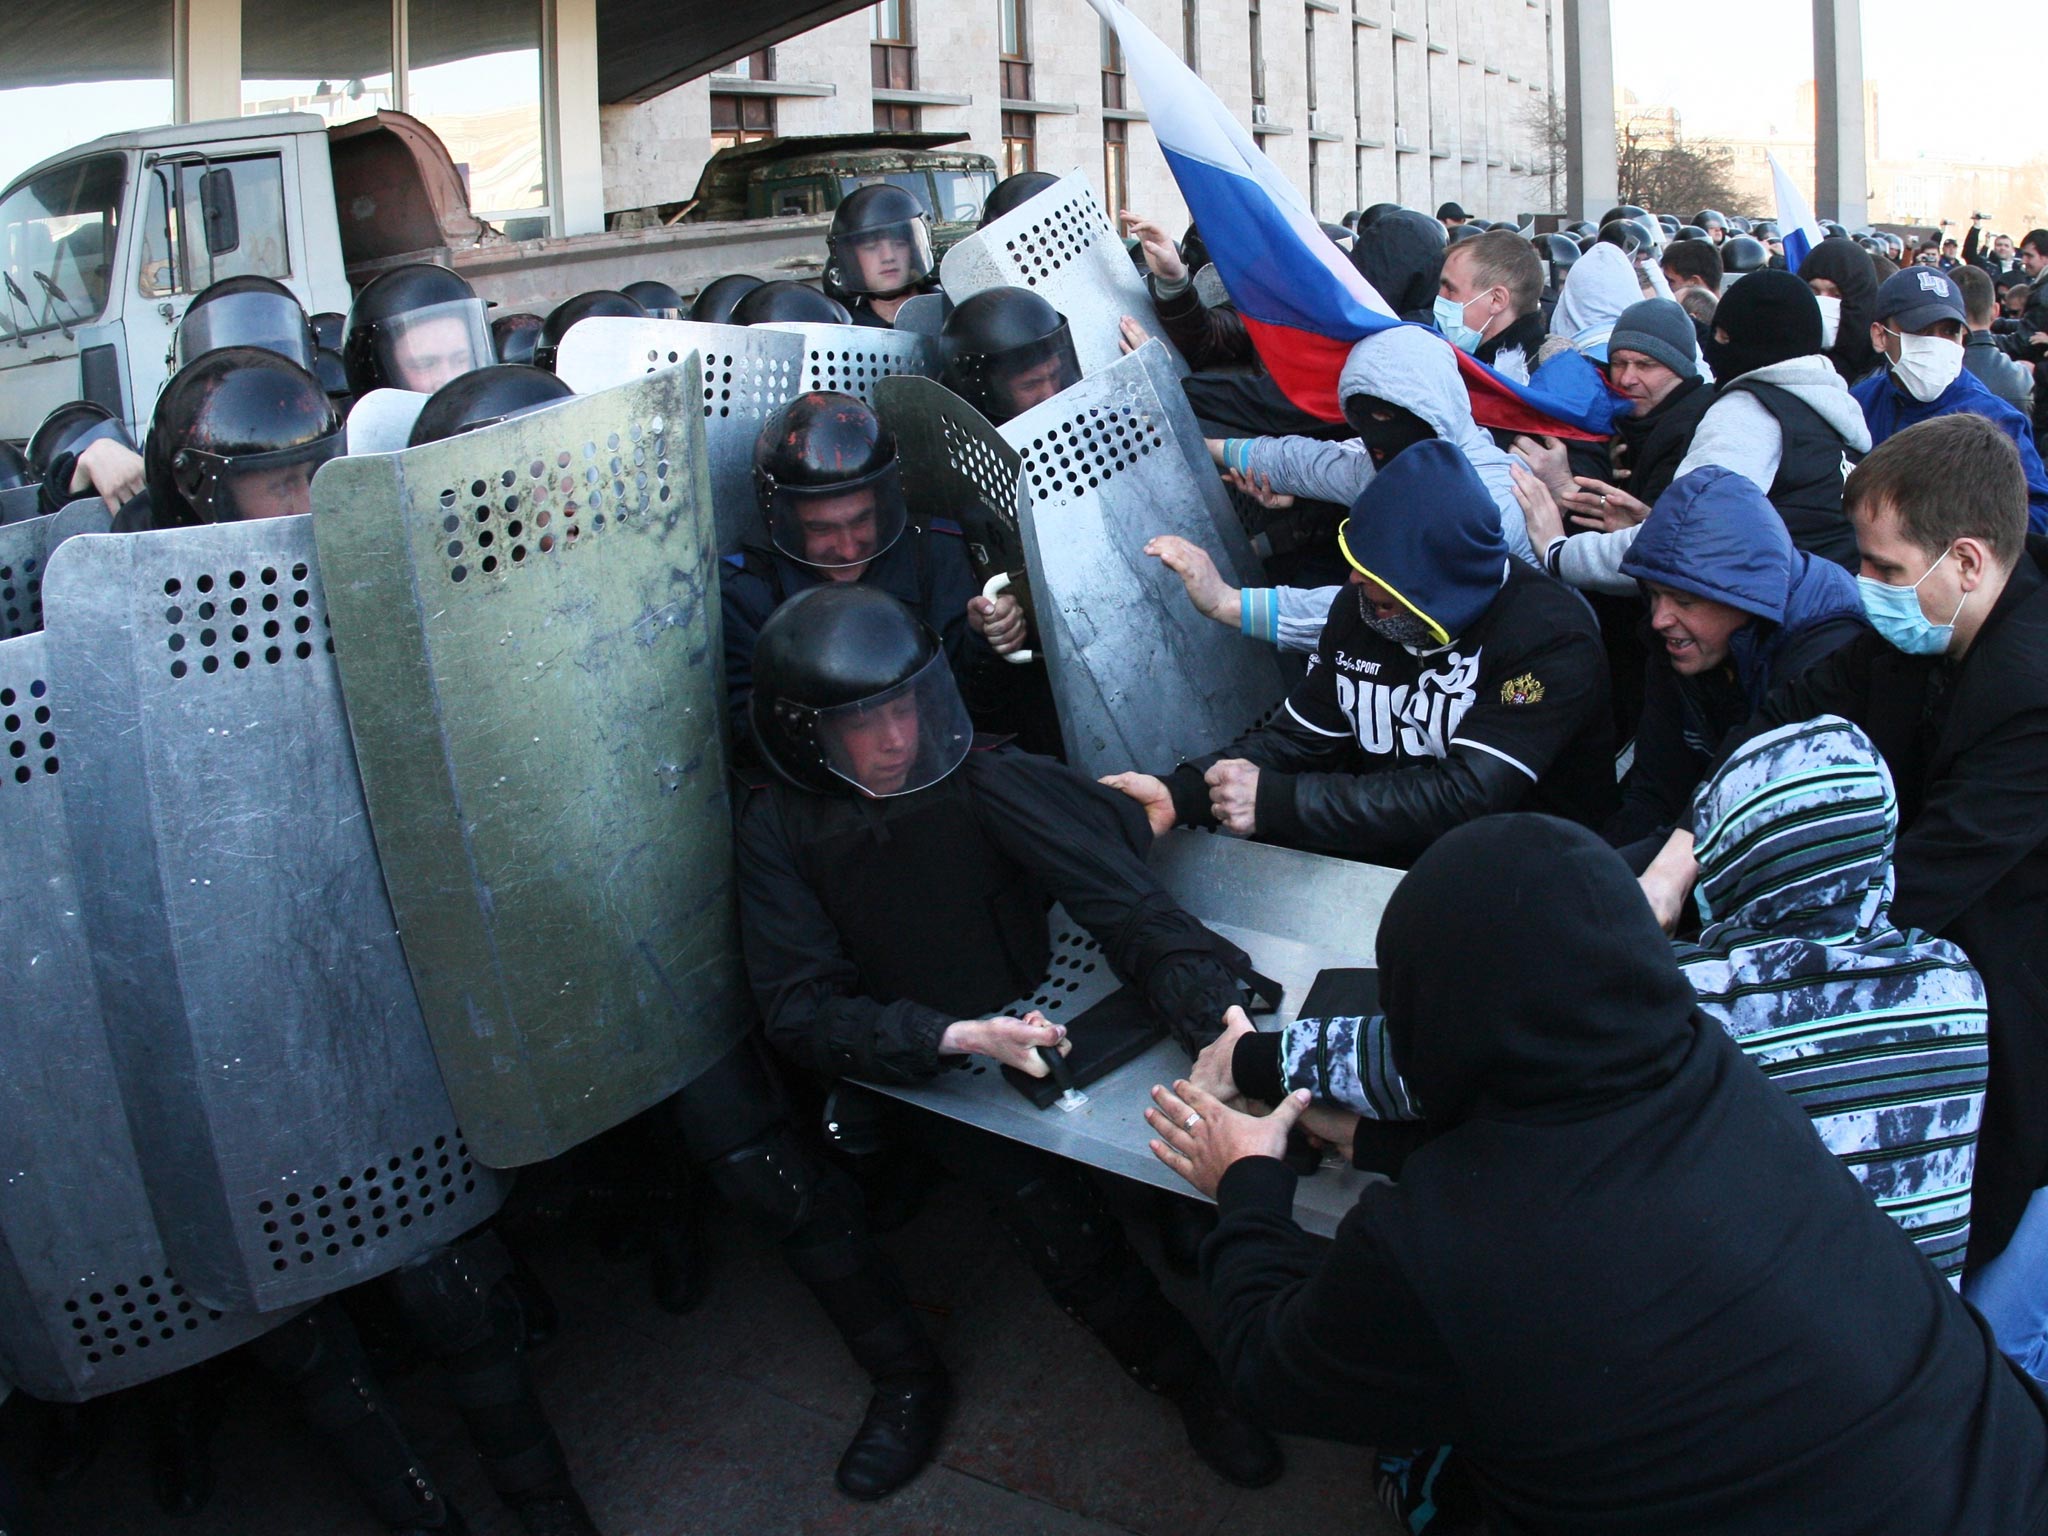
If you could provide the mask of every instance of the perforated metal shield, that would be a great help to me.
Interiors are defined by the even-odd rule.
[[[1198,613],[1174,572],[1142,549],[1156,535],[1177,534],[1206,549],[1229,584],[1262,587],[1266,580],[1207,453],[1161,342],[1153,342],[1006,424],[999,431],[1019,452],[1028,498],[1021,503],[1020,520],[1038,627],[1070,762],[1091,776],[1133,768],[1156,773],[1229,742],[1285,697],[1284,676],[1275,649]]]
[[[872,404],[876,387],[882,379],[908,374],[935,378],[940,371],[940,349],[932,337],[908,330],[806,322],[776,322],[758,328],[800,335],[805,342],[803,391],[829,391],[852,395]]]
[[[637,381],[396,456],[331,462],[314,482],[314,519],[354,738],[385,873],[429,1030],[470,1142],[484,1162],[507,1168],[555,1155],[671,1094],[719,1057],[745,1029],[721,715],[717,550],[711,537],[700,384],[693,358]]]
[[[253,1338],[289,1313],[266,1318],[222,1313],[195,1299],[166,1255],[146,1190],[103,1025],[74,869],[60,776],[75,765],[71,742],[59,736],[44,635],[0,641],[0,896],[0,975],[7,977],[8,999],[0,1014],[0,1238],[0,1371],[38,1398],[75,1402],[165,1375]]]
[[[1066,318],[1083,374],[1092,374],[1115,363],[1121,354],[1119,323],[1131,316],[1150,337],[1165,337],[1148,289],[1083,174],[1076,171],[952,247],[940,263],[945,294],[956,304],[990,287],[1021,286],[1039,292]],[[1163,361],[1180,378],[1189,371],[1176,352]]]
[[[365,455],[398,451],[406,446],[413,428],[430,395],[425,393],[391,388],[372,390],[354,402],[346,422],[346,448],[349,455]]]
[[[152,1205],[177,1277],[198,1300],[228,1311],[276,1311],[348,1287],[462,1233],[497,1209],[505,1183],[473,1162],[448,1100],[404,965],[346,730],[309,516],[70,540],[50,563],[44,594],[62,786],[100,1002]]]
[[[893,323],[898,332],[909,332],[934,337],[940,334],[951,306],[944,292],[917,295],[908,299],[899,307]]]
[[[110,525],[110,515],[99,499],[73,501],[56,512],[0,527],[0,641],[30,633],[42,627],[42,576],[51,553],[67,539],[81,533],[104,533]]]
[[[578,394],[594,393],[685,362],[694,351],[700,357],[703,418],[719,552],[732,554],[759,526],[760,515],[752,474],[753,448],[768,417],[805,389],[807,344],[803,338],[775,328],[595,316],[570,327],[558,352],[556,371]]]
[[[30,485],[0,490],[0,525],[9,524],[35,516],[39,503],[40,486]]]
[[[949,518],[961,525],[977,575],[984,579],[1000,570],[1023,576],[1024,558],[1018,511],[1021,458],[981,414],[945,387],[922,377],[892,377],[878,383],[874,405],[881,422],[896,438],[906,502],[914,519]]]
[[[1183,829],[1158,840],[1150,862],[1179,904],[1246,951],[1260,972],[1283,983],[1286,996],[1276,1016],[1255,1021],[1264,1029],[1293,1019],[1321,969],[1374,965],[1377,926],[1400,872]],[[1190,1059],[1169,1039],[1087,1087],[1088,1104],[1071,1112],[1037,1109],[984,1061],[911,1087],[877,1087],[878,1092],[1107,1171],[1184,1194],[1192,1191],[1150,1154],[1144,1112],[1151,1087],[1186,1075]],[[1055,944],[1047,976],[1034,992],[998,1010],[1016,1017],[1033,1008],[1068,1026],[1118,986],[1095,940],[1058,906],[1048,917]],[[1330,1235],[1349,1211],[1369,1177],[1344,1167],[1327,1167],[1299,1185],[1294,1216],[1306,1229]]]
[[[1214,308],[1229,303],[1229,296],[1220,273],[1213,264],[1206,264],[1193,275],[1192,281],[1195,293],[1205,307]]]

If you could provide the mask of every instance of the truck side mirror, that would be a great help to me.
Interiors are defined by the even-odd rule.
[[[239,222],[235,188],[232,173],[227,168],[210,168],[202,173],[200,180],[200,202],[207,249],[210,256],[217,257],[233,252],[240,244]]]

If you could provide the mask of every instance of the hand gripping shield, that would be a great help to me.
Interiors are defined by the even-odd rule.
[[[77,1402],[164,1376],[251,1339],[286,1317],[225,1314],[196,1300],[163,1250],[107,1042],[80,903],[60,776],[77,765],[70,741],[59,736],[44,634],[0,641],[0,846],[0,973],[9,978],[7,1006],[0,1013],[0,1221],[0,1372],[39,1399]]]
[[[1275,1028],[1295,1018],[1321,970],[1373,966],[1379,918],[1400,876],[1398,871],[1201,832],[1179,829],[1156,842],[1150,865],[1180,906],[1247,952],[1256,970],[1285,987],[1277,1019],[1257,1021],[1260,1028]],[[1086,1103],[1070,1113],[1039,1110],[1009,1086],[994,1066],[982,1061],[913,1086],[877,1086],[875,1091],[1118,1175],[1186,1194],[1190,1189],[1150,1154],[1144,1113],[1152,1086],[1187,1076],[1189,1059],[1170,1038],[1088,1086]],[[996,1011],[1019,1018],[1033,1009],[1073,1029],[1079,1050],[1082,1016],[1120,988],[1095,939],[1057,905],[1047,915],[1053,942],[1049,972],[1034,992]],[[1354,1205],[1368,1174],[1330,1167],[1299,1185],[1294,1213],[1305,1229],[1329,1236]]]
[[[476,1225],[502,1202],[504,1181],[473,1163],[449,1103],[404,965],[348,738],[309,516],[73,540],[52,560],[45,586],[48,650],[65,801],[100,1001],[153,1208],[178,1277],[198,1299],[229,1312],[271,1311],[313,1300],[395,1267]]]
[[[556,1155],[679,1090],[745,1032],[720,703],[718,588],[697,367],[690,359],[632,383],[396,455],[331,463],[314,484],[314,518],[354,740],[385,875],[428,1027],[470,1144],[484,1163],[509,1168]]]
[[[744,540],[760,536],[761,520],[752,473],[754,447],[767,418],[805,389],[807,343],[787,330],[697,322],[594,316],[569,328],[557,353],[556,374],[580,395],[596,393],[684,363],[694,351],[701,361],[702,416],[719,553],[736,553]]]
[[[105,533],[111,521],[103,503],[96,499],[74,501],[56,512],[0,527],[0,641],[38,631],[42,626],[42,584],[49,557],[62,542],[79,533]]]
[[[1025,489],[1019,518],[1038,625],[1070,764],[1092,776],[1135,768],[1158,772],[1233,740],[1285,697],[1284,676],[1275,650],[1197,612],[1175,573],[1142,550],[1154,536],[1176,534],[1207,550],[1225,581],[1236,587],[1263,586],[1265,578],[1208,455],[1162,343],[1154,341],[1001,427],[1020,456]]]
[[[1067,320],[1084,376],[1114,365],[1121,355],[1119,322],[1128,315],[1153,339],[1166,336],[1148,288],[1083,175],[1077,170],[952,247],[941,261],[941,281],[947,297],[956,305],[984,289],[1005,286],[1025,287],[1041,294]],[[1162,362],[1178,379],[1189,372],[1177,353],[1169,352]]]

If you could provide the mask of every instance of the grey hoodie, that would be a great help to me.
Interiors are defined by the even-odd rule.
[[[1741,390],[1721,394],[1702,417],[1687,454],[1674,474],[1674,481],[1710,464],[1742,474],[1768,494],[1780,466],[1783,442],[1778,422],[1753,394]],[[1855,452],[1868,452],[1872,442],[1860,407],[1826,356],[1812,353],[1756,369],[1731,383],[1752,380],[1786,389],[1819,414]],[[1553,569],[1565,582],[1584,589],[1621,594],[1635,593],[1637,584],[1620,574],[1620,567],[1638,532],[1633,527],[1606,533],[1573,535],[1564,540]]]

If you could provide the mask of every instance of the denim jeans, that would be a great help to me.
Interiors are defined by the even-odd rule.
[[[2035,1189],[2010,1242],[1996,1258],[1963,1278],[1963,1296],[1984,1315],[2002,1352],[2038,1381],[2048,1386],[2048,1187]]]

